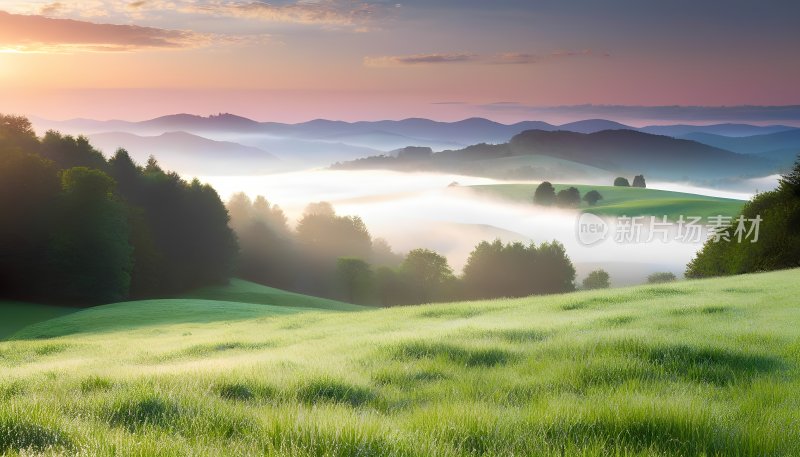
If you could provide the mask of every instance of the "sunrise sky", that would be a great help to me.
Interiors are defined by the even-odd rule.
[[[415,117],[454,120],[478,115],[505,122],[536,118],[555,122],[603,116],[633,123],[726,120],[766,123],[800,123],[800,104],[800,1],[631,1],[413,0],[399,2],[332,0],[148,0],[128,1],[84,0],[53,2],[45,0],[0,0],[0,111],[58,119],[81,117],[136,120],[179,112],[202,114],[230,112],[256,119],[293,122],[319,118],[350,120]],[[749,108],[680,108],[673,105],[718,106],[757,105]],[[632,106],[546,108],[587,104]]]

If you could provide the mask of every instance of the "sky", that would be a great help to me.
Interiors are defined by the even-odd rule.
[[[0,111],[59,120],[77,118],[140,120],[180,112],[203,114],[229,112],[264,121],[298,122],[318,118],[349,120],[399,119],[416,116],[451,121],[479,115],[506,123],[532,119],[561,122],[600,116],[633,124],[729,121],[800,124],[800,26],[800,2],[792,1],[507,0],[272,0],[74,0],[0,0]]]

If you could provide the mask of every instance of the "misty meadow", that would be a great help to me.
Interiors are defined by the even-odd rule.
[[[788,2],[601,3],[291,0],[274,1],[60,2],[0,1],[0,456],[47,456],[780,456],[800,455],[800,307],[800,116],[797,6]]]

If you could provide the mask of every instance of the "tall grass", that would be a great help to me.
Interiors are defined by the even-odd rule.
[[[0,454],[80,455],[504,456],[508,455],[583,456],[773,456],[800,456],[800,310],[795,301],[800,291],[800,270],[607,291],[581,292],[568,295],[351,312],[335,311],[262,312],[248,307],[208,306],[209,301],[195,301],[197,318],[191,318],[191,301],[181,300],[173,321],[168,310],[146,301],[139,309],[114,306],[43,323],[0,346]]]

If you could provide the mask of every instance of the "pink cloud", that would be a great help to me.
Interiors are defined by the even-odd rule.
[[[23,51],[41,51],[48,52],[71,51],[128,51],[140,49],[167,48],[180,48],[193,46],[202,42],[207,38],[191,32],[127,25],[103,24],[67,19],[58,19],[35,15],[19,15],[0,11],[0,47]]]

